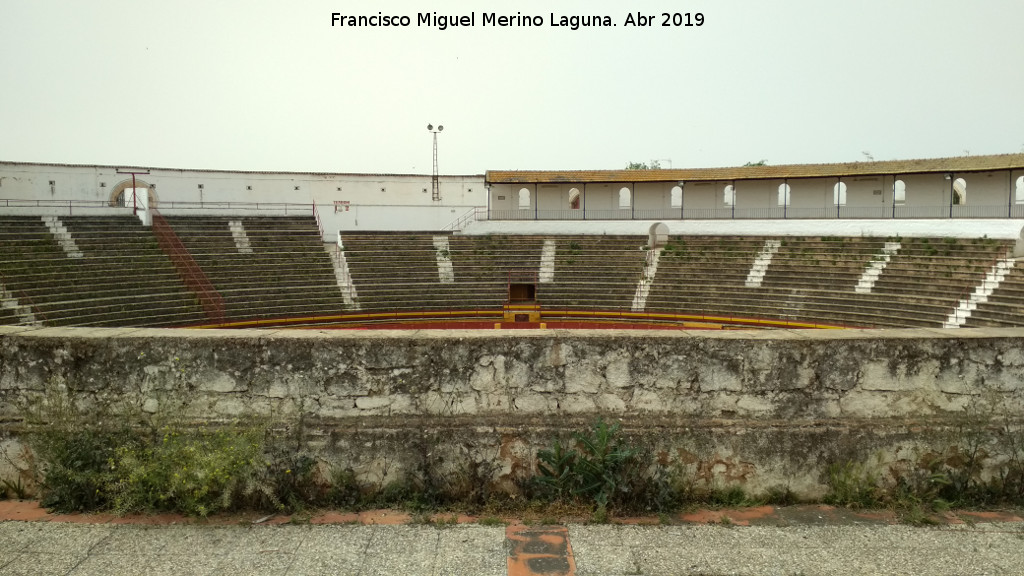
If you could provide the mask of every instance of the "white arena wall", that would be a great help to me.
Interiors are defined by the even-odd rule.
[[[844,209],[873,208],[882,211],[893,206],[896,181],[902,181],[905,188],[905,199],[896,205],[936,209],[935,213],[923,217],[942,217],[952,202],[953,180],[942,174],[907,174],[810,178],[772,178],[732,181],[693,181],[684,183],[680,199],[687,209],[716,209],[726,211],[732,206],[727,202],[725,188],[731,184],[733,202],[744,209],[772,209],[781,207],[779,188],[784,185],[790,186],[790,209],[834,209],[836,205],[835,188],[840,181],[845,188]],[[647,182],[595,183],[565,182],[561,183],[493,183],[489,190],[489,209],[499,211],[562,211],[571,210],[570,201],[574,191],[583,195],[582,204],[588,211],[599,213],[620,210],[619,190],[624,187],[630,190],[631,204],[623,210],[663,210],[681,207],[672,205],[671,189],[678,184],[673,182]],[[963,181],[965,190],[964,206],[953,206],[953,216],[972,216],[965,208],[976,206],[1001,208],[1024,204],[1024,192],[1019,181],[1024,174],[1024,170],[1003,170],[955,174],[956,178]],[[521,194],[528,194],[528,201]]]
[[[317,205],[327,242],[335,242],[337,230],[437,230],[445,227],[474,207],[487,204],[483,175],[444,175],[439,177],[440,201],[432,200],[431,175],[258,172],[0,162],[0,209],[7,213],[44,214],[93,214],[124,213],[124,209],[110,207],[111,202],[132,185],[132,175],[126,172],[149,172],[136,175],[135,187],[149,189],[152,202],[165,214],[257,214],[300,213],[307,209],[297,205]]]
[[[776,236],[811,236],[930,237],[1016,239],[1021,237],[1023,221],[1016,219],[949,219],[889,220],[850,219],[846,220],[701,220],[675,221],[671,220],[587,221],[473,221],[460,232],[467,235],[634,235],[647,236],[652,225],[663,222],[671,235]]]
[[[238,171],[0,162],[0,213],[68,215],[130,213],[132,208],[116,207],[119,197],[131,198],[134,171],[136,190],[147,191],[149,203],[165,214],[232,215],[312,214],[315,205],[327,242],[336,242],[338,230],[357,231],[441,230],[477,219],[465,233],[598,233],[612,229],[644,234],[652,222],[667,221],[673,234],[960,236],[1018,237],[1024,214],[1024,154],[869,164],[750,167],[651,172],[582,171],[591,180],[575,181],[573,171],[535,176],[530,172],[501,174],[440,175],[440,199],[433,200],[431,175]],[[783,202],[782,188],[790,188],[789,203]],[[953,202],[954,186],[964,192]],[[820,176],[832,170],[844,176]]]

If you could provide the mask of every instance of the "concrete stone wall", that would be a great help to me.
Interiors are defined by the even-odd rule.
[[[909,466],[917,455],[947,447],[967,406],[981,398],[998,406],[1000,414],[1015,422],[1024,412],[1024,330],[710,331],[261,331],[52,328],[0,328],[0,419],[10,465],[18,460],[17,435],[26,404],[53,386],[67,391],[85,408],[97,403],[116,403],[140,414],[173,413],[194,420],[220,420],[255,415],[295,424],[301,418],[304,442],[325,461],[350,467],[367,483],[384,483],[414,469],[448,470],[451,478],[485,476],[494,486],[509,490],[534,471],[536,450],[590,426],[598,416],[621,421],[626,434],[708,486],[739,484],[754,492],[782,485],[808,497],[822,494],[827,463],[878,456],[886,466]]]

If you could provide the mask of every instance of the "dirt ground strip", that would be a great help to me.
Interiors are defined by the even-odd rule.
[[[83,513],[61,514],[48,512],[33,500],[0,500],[0,521],[28,521],[97,524],[136,524],[147,525],[192,524],[227,525],[248,524],[338,524],[393,525],[417,523],[448,524],[501,523],[511,526],[539,524],[528,517],[503,516],[495,517],[448,513],[436,513],[428,516],[414,515],[404,511],[383,509],[352,512],[325,510],[295,515],[246,512],[216,515],[204,519],[175,514],[116,515],[105,513]],[[664,516],[628,517],[612,517],[608,523],[625,525],[690,524],[718,524],[742,526],[862,525],[900,524],[905,522],[896,511],[890,509],[874,510],[856,510],[823,505],[766,506],[757,507],[700,509]],[[956,525],[982,523],[1024,523],[1024,509],[1004,509],[1000,510],[952,510],[939,514],[932,514],[917,522],[932,525]],[[588,523],[587,517],[569,517],[556,518],[561,523]],[[551,521],[547,515],[544,522]]]

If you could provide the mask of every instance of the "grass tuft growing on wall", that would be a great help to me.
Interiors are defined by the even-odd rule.
[[[172,426],[163,427],[156,442],[132,441],[117,447],[109,463],[111,479],[108,490],[112,498],[112,509],[119,513],[170,511],[204,517],[210,514],[232,509],[242,498],[262,498],[278,503],[269,472],[271,465],[263,460],[264,432],[258,427],[236,423],[225,426],[212,427],[204,426],[187,430]]]

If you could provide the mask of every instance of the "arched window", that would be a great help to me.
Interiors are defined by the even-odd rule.
[[[953,205],[961,205],[966,204],[966,196],[967,186],[965,178],[956,178],[953,183]]]
[[[897,205],[901,205],[905,204],[906,200],[906,186],[904,181],[897,179],[894,183],[893,189],[894,193],[894,203]]]
[[[834,189],[834,205],[839,206],[845,206],[847,202],[847,185],[843,182],[840,181],[835,184]]]
[[[789,206],[791,199],[790,192],[791,194],[791,188],[788,183],[784,183],[779,185],[778,190],[778,206]]]
[[[681,186],[675,185],[671,190],[670,206],[673,208],[682,208],[683,190]]]
[[[519,209],[529,209],[531,206],[531,197],[530,190],[524,187],[519,190],[518,197],[518,203]]]
[[[736,194],[735,187],[731,184],[724,188],[723,198],[723,202],[725,206],[733,206],[735,203]]]
[[[631,207],[631,190],[627,187],[622,187],[619,191],[619,209],[627,209]]]
[[[570,209],[576,210],[580,209],[580,191],[576,188],[572,188],[569,192],[569,205]]]
[[[1016,179],[1015,194],[1015,204],[1024,204],[1024,176],[1020,176]]]

